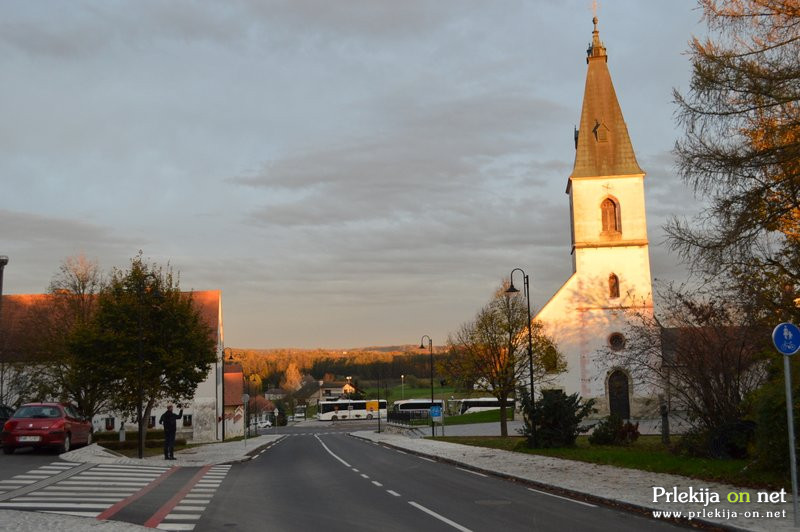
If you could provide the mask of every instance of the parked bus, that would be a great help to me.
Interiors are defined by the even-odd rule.
[[[431,399],[409,399],[407,400],[401,400],[393,402],[392,412],[399,413],[407,412],[412,413],[425,413],[427,414],[431,407],[431,404],[437,405],[443,408],[444,404],[443,400],[439,399],[435,399],[432,404]]]
[[[320,401],[316,419],[323,420],[364,419],[372,420],[380,414],[381,418],[386,418],[387,410],[387,400],[349,400],[344,399],[340,400]]]
[[[449,400],[448,405],[449,412],[453,415],[460,415],[483,411],[500,409],[501,403],[496,397],[481,397],[479,398],[468,398]],[[509,397],[506,401],[507,408],[513,411],[515,408],[515,399]]]

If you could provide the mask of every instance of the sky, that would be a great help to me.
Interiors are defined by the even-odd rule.
[[[9,256],[3,279],[4,294],[43,293],[65,258],[83,254],[107,270],[127,267],[135,254],[178,271],[182,290],[222,290],[226,346],[244,348],[345,348],[416,343],[426,333],[439,346],[485,304],[514,267],[530,275],[533,312],[540,308],[571,275],[569,204],[565,189],[575,156],[573,133],[580,117],[593,12],[591,0],[343,0],[199,1],[103,0],[74,2],[9,0],[0,7],[0,253]],[[695,1],[604,0],[597,9],[600,36],[607,48],[609,67],[638,161],[644,171],[652,276],[660,281],[683,280],[687,271],[666,245],[662,226],[672,216],[689,216],[700,207],[677,175],[671,150],[682,133],[674,118],[673,88],[687,90],[690,72],[688,41],[705,31]]]

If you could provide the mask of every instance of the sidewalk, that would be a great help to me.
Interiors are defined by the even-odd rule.
[[[733,530],[749,530],[763,532],[794,531],[791,493],[785,494],[785,503],[757,503],[757,493],[764,490],[738,487],[684,477],[534,455],[530,455],[430,440],[394,433],[362,431],[350,434],[356,437],[458,465],[465,468],[516,480],[553,493],[588,502],[633,509],[652,517],[654,512],[682,512],[683,517],[695,511],[692,521]],[[749,491],[751,502],[731,503],[725,499],[732,492],[736,494]],[[686,502],[666,502],[666,493],[673,494],[673,489],[678,494],[685,492]],[[664,488],[664,495],[654,502],[654,488]],[[783,513],[786,517],[768,518],[766,512]],[[708,502],[712,493],[717,493],[721,502]],[[754,517],[756,511],[760,517]]]

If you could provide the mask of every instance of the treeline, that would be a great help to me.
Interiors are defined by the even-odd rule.
[[[226,349],[226,359],[241,363],[245,376],[258,375],[266,386],[276,386],[283,380],[289,365],[294,365],[301,373],[310,375],[316,380],[340,380],[347,376],[372,380],[382,378],[400,379],[400,375],[413,375],[421,377],[430,374],[430,355],[414,346],[393,346],[389,348],[371,348],[351,350],[316,349],[312,350],[292,349]],[[435,349],[435,359],[440,358]]]

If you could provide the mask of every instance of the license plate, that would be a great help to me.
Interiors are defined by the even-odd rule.
[[[23,442],[36,442],[40,441],[40,436],[20,436],[19,438],[18,436],[18,441]]]

